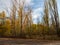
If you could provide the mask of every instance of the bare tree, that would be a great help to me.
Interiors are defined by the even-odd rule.
[[[23,36],[22,33],[23,35],[22,31],[23,33],[22,27],[23,29],[22,22],[23,24],[23,20],[24,8],[24,1],[22,1],[22,5],[19,1],[18,13],[19,18],[18,16],[19,19],[20,25],[19,23],[20,27],[20,36],[22,37]]]
[[[54,23],[57,34],[58,36],[59,34],[59,17],[58,13],[57,4],[56,0],[50,0],[49,3],[50,8],[50,12],[52,20],[52,25]]]
[[[45,39],[45,34],[46,32],[44,31],[49,30],[49,13],[48,4],[48,0],[45,0],[44,5],[44,10],[43,21],[44,23],[42,24],[46,27],[48,28],[46,28],[42,27],[44,28],[43,31],[43,39]],[[49,33],[49,32],[48,31],[48,33]]]
[[[16,13],[16,3],[15,5],[16,1],[17,0],[11,0],[12,4],[11,15],[10,13],[11,17],[11,19],[12,25],[11,23],[12,27],[11,25],[12,29],[12,33],[15,37],[16,36],[16,32],[15,25]]]
[[[31,26],[33,22],[32,21],[32,16],[31,12],[32,12],[30,8],[28,7],[27,6],[28,9],[26,13],[24,21],[25,25],[29,27],[30,30],[31,28]]]
[[[48,0],[45,0],[44,6],[45,6],[44,10],[44,14],[43,18],[44,20],[45,26],[49,26],[49,17],[48,6]]]

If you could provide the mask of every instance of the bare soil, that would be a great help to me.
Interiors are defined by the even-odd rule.
[[[22,39],[10,38],[0,38],[0,45],[60,45],[60,41],[54,40],[56,41],[52,40],[45,40],[33,39]]]

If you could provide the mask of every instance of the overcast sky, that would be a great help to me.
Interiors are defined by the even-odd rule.
[[[43,4],[44,0],[26,0],[26,4],[30,4],[33,10],[33,13],[32,14],[34,22],[36,22],[37,17],[40,17],[42,12],[43,12],[43,7],[44,9]],[[10,2],[12,1],[10,0],[0,0],[0,12],[6,9],[6,8],[10,8],[11,6]],[[58,9],[59,15],[60,17],[60,0],[57,0]]]

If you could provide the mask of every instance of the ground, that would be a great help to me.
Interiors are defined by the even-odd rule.
[[[0,38],[0,45],[60,45],[60,41],[48,40],[41,40],[37,39],[39,40],[35,39],[17,39],[5,38]]]

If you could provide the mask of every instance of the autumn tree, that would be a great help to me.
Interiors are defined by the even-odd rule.
[[[18,14],[19,18],[18,16],[20,28],[20,33],[21,37],[24,31],[22,30],[25,30],[25,27],[30,27],[32,23],[31,24],[32,21],[31,10],[29,6],[26,6],[25,1],[23,0],[21,4],[19,1],[18,12]],[[28,30],[29,30],[29,29],[28,28]]]
[[[43,34],[45,40],[45,35],[49,30],[49,13],[48,4],[48,0],[45,0],[44,3],[44,10],[43,21],[43,26],[44,24],[43,29]],[[48,28],[45,28],[46,27]]]
[[[52,19],[52,23],[56,24],[54,26],[58,36],[59,34],[60,36],[59,31],[60,33],[59,28],[59,18],[57,6],[57,1],[56,0],[52,0],[48,2],[51,2],[49,3],[50,7],[50,12]]]
[[[6,17],[5,22],[6,32],[3,34],[8,37],[9,36],[11,36],[11,19],[8,17]]]
[[[6,31],[5,22],[5,20],[6,16],[5,18],[6,15],[4,10],[1,14],[0,12],[0,36],[3,36]]]
[[[49,12],[48,7],[48,0],[45,0],[44,7],[44,16],[43,17],[44,21],[45,25],[44,23],[45,26],[49,26],[49,14],[48,10]]]
[[[16,0],[11,0],[12,4],[11,12],[10,16],[11,14],[11,23],[12,35],[16,36],[16,32],[15,25],[16,13]]]
[[[24,9],[24,1],[22,1],[22,5],[19,1],[18,13],[19,18],[18,16],[19,20],[20,30],[20,37],[23,37],[22,28],[23,19]]]
[[[29,35],[33,33],[31,33],[32,31],[32,27],[31,27],[33,22],[32,21],[32,13],[31,15],[32,11],[31,9],[28,5],[27,9],[28,9],[26,13],[25,12],[24,24],[24,25],[26,29],[25,30],[28,34],[29,32]]]

